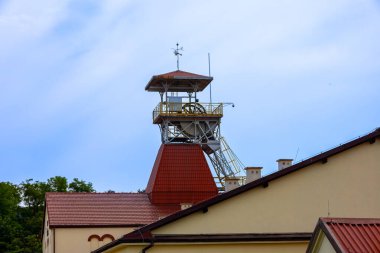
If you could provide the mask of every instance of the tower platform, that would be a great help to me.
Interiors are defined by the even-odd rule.
[[[196,120],[218,120],[223,117],[223,103],[189,103],[167,102],[160,102],[153,111],[153,124],[161,124],[165,120],[175,120],[179,121]]]

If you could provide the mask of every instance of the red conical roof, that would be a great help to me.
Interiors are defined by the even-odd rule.
[[[179,70],[167,73],[153,76],[144,89],[148,91],[161,92],[166,92],[164,91],[173,92],[186,92],[203,91],[207,86],[213,79],[212,77],[192,73]]]
[[[153,168],[150,177],[146,190],[152,203],[155,204],[169,204],[196,203],[217,195],[218,191],[209,167],[205,158],[204,154],[200,145],[196,144],[162,144],[158,152],[156,160]]]

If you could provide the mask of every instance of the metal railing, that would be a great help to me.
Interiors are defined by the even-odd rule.
[[[160,102],[153,111],[153,121],[160,116],[223,116],[223,103],[199,103],[193,102],[189,103],[167,102]]]

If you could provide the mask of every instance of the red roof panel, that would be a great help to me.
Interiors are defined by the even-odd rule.
[[[347,218],[321,218],[322,226],[324,225],[326,235],[335,241],[335,246],[339,248],[341,252],[354,253],[376,253],[380,252],[380,219],[369,219]]]
[[[189,72],[182,71],[180,70],[176,70],[178,71],[173,71],[168,73],[157,75],[154,77],[161,78],[179,78],[177,77],[186,78],[193,78],[206,79],[210,79],[210,77],[209,76],[205,76]]]
[[[159,150],[146,190],[153,204],[188,203],[195,203],[217,195],[218,191],[209,167],[205,158],[204,154],[200,145],[196,144],[162,144]]]
[[[153,76],[146,86],[144,90],[151,91],[162,92],[166,91],[181,92],[193,92],[196,84],[196,90],[200,91],[204,90],[207,86],[213,79],[212,77],[196,74],[179,70],[167,73]],[[166,89],[163,84],[167,85]]]

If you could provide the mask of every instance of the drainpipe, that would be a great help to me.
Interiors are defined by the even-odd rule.
[[[142,249],[141,253],[146,253],[146,251],[149,251],[147,250],[154,246],[154,243],[153,238],[152,240],[148,246]]]
[[[56,251],[56,240],[55,231],[55,227],[53,230],[53,253],[57,252]]]

